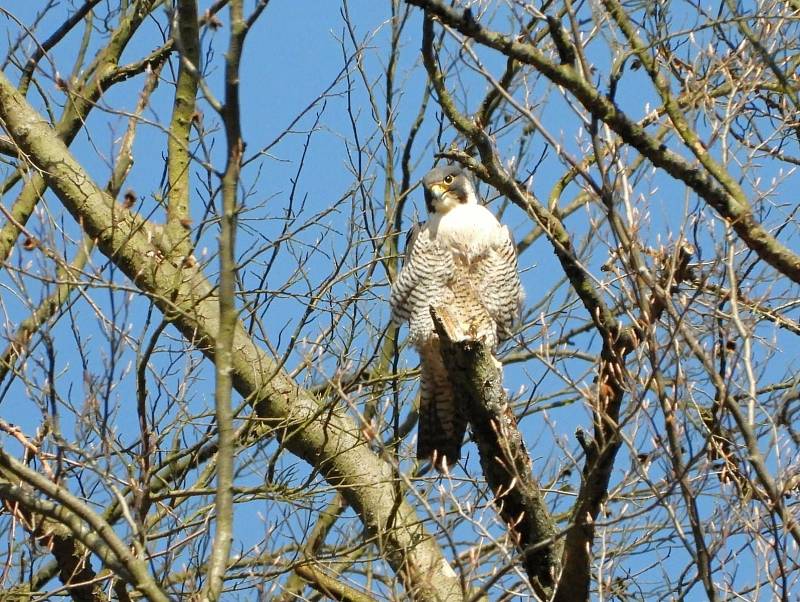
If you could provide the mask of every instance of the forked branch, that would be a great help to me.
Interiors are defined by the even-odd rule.
[[[447,307],[430,308],[434,326],[441,342],[442,356],[457,398],[461,400],[477,444],[484,475],[495,496],[495,504],[523,558],[523,563],[532,586],[540,597],[548,599],[552,593],[558,560],[555,538],[556,531],[553,519],[545,504],[539,484],[531,473],[531,462],[515,417],[509,405],[502,381],[502,371],[486,343],[463,335],[463,329]]]

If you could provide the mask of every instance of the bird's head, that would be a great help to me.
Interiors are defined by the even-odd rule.
[[[443,215],[455,207],[461,205],[478,203],[474,185],[468,172],[457,165],[435,168],[427,173],[422,180],[426,204],[429,213]]]

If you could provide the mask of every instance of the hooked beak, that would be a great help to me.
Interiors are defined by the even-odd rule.
[[[436,183],[429,188],[425,188],[424,191],[426,206],[429,212],[434,212],[435,208],[434,205],[439,203],[442,199],[442,195],[446,189],[442,184]]]

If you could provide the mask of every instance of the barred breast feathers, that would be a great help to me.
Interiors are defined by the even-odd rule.
[[[409,342],[416,347],[427,338],[433,336],[433,325],[429,312],[430,306],[449,305],[465,322],[474,326],[473,330],[492,347],[510,337],[519,316],[523,294],[518,272],[516,248],[509,229],[498,222],[488,209],[479,206],[463,207],[466,215],[458,216],[454,220],[433,219],[422,227],[417,227],[410,233],[404,266],[392,288],[391,298],[392,320],[398,324],[409,321]],[[461,214],[460,208],[447,214]],[[474,220],[479,218],[481,223],[475,225]]]

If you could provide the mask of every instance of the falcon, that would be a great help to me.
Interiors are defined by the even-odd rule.
[[[430,307],[446,307],[470,338],[483,341],[494,351],[499,343],[509,337],[520,312],[523,295],[517,264],[516,248],[511,234],[479,200],[472,179],[466,170],[456,165],[432,169],[422,180],[429,220],[414,227],[409,234],[403,267],[392,287],[390,301],[393,321],[398,324],[409,323],[409,341],[419,353],[421,369],[417,458],[421,461],[430,459],[438,470],[458,462],[467,422],[463,407],[457,399],[442,358],[439,338],[435,332]]]

